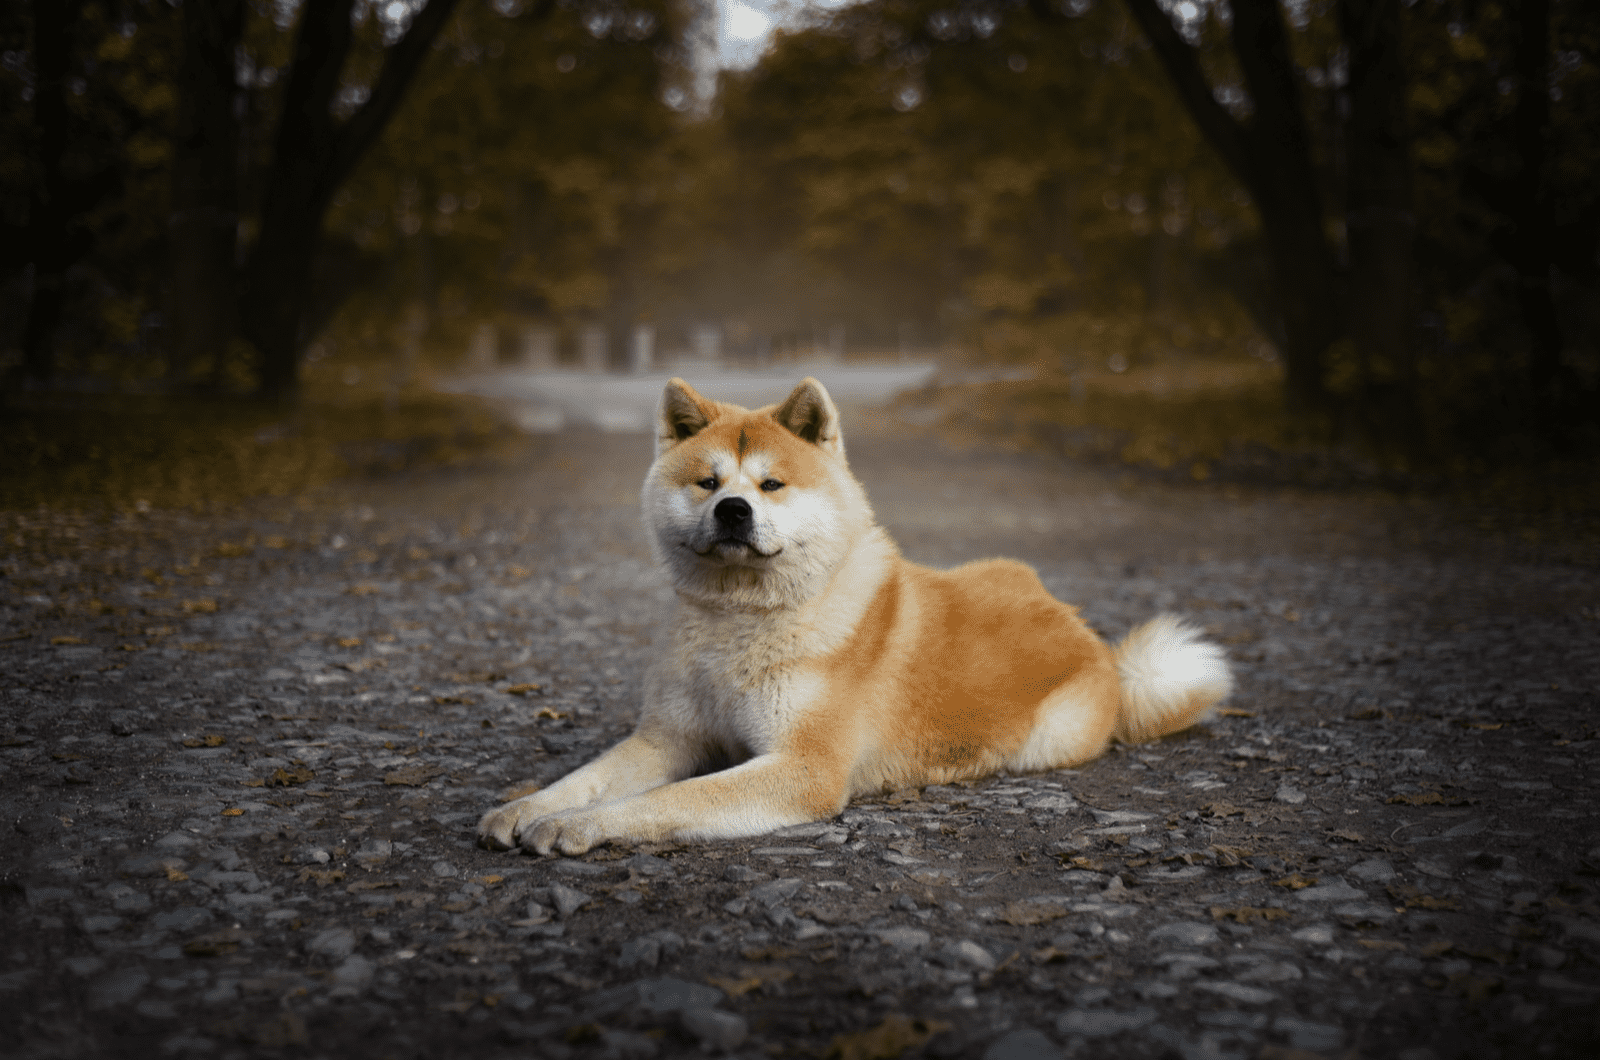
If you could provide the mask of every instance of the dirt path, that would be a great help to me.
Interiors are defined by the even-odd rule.
[[[1233,1057],[1595,1056],[1600,1050],[1600,821],[1596,821],[1600,576],[1546,544],[1482,534],[1427,503],[1142,485],[1029,457],[903,440],[845,424],[852,457],[884,521],[912,557],[941,565],[995,553],[1023,557],[1109,637],[1163,608],[1190,615],[1231,646],[1241,683],[1229,715],[1188,736],[1116,751],[1085,769],[914,792],[853,806],[837,820],[745,842],[598,851],[576,862],[491,853],[472,845],[474,820],[509,783],[561,775],[628,730],[642,668],[672,601],[635,524],[648,442],[638,436],[567,433],[535,438],[525,464],[344,485],[304,503],[262,503],[225,518],[162,512],[105,519],[5,513],[0,616],[0,806],[10,827],[0,858],[0,1031],[14,1055],[646,1058],[728,1051],[743,1056],[1040,1058],[1070,1055]]]

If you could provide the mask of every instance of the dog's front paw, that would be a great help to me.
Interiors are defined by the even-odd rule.
[[[612,838],[606,826],[605,811],[587,810],[573,810],[539,819],[521,831],[520,842],[524,849],[544,856],[554,852],[568,856],[580,855]]]
[[[524,797],[490,810],[480,820],[477,830],[479,844],[494,850],[505,850],[514,848],[525,828],[545,814],[531,797]]]

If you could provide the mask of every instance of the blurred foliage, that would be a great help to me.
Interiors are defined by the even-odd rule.
[[[719,326],[733,355],[807,350],[842,329],[852,348],[940,350],[958,361],[1027,365],[1044,374],[1026,412],[1080,424],[1072,379],[1134,379],[1210,362],[1235,391],[1207,384],[1208,401],[1250,412],[1195,436],[1261,437],[1263,445],[1344,444],[1376,423],[1401,423],[1409,450],[1502,464],[1595,445],[1582,406],[1600,382],[1596,241],[1600,233],[1600,6],[1569,0],[1552,2],[1546,197],[1556,217],[1553,286],[1571,404],[1552,415],[1525,391],[1530,336],[1508,255],[1522,211],[1514,71],[1515,3],[1418,0],[1404,10],[1417,221],[1417,401],[1389,401],[1401,371],[1336,345],[1326,380],[1343,405],[1291,426],[1269,396],[1277,337],[1254,209],[1185,115],[1147,45],[1117,0],[1058,0],[1047,20],[1016,0],[877,0],[814,12],[749,72],[725,72],[715,97],[695,96],[695,39],[712,10],[691,0],[561,0],[548,10],[520,0],[463,0],[390,127],[338,195],[328,216],[310,371],[336,390],[349,372],[407,394],[433,369],[458,365],[480,323],[499,324],[503,357],[526,326],[554,328],[569,354],[578,328],[604,326],[615,358],[634,322],[655,322],[669,351],[701,325]],[[116,187],[82,217],[97,243],[70,275],[74,306],[58,345],[68,386],[162,387],[163,244],[178,16],[166,0],[90,0],[77,27],[72,164],[79,174],[112,173]],[[1330,0],[1285,4],[1334,247],[1342,247],[1344,51]],[[255,198],[289,54],[294,3],[254,3],[239,64],[244,197]],[[32,186],[28,17],[23,4],[0,9],[0,136],[18,149],[0,152],[0,224],[24,225]],[[1186,28],[1220,100],[1241,118],[1251,109],[1225,38],[1222,5],[1194,0]],[[365,3],[341,105],[356,106],[394,30],[379,6]],[[0,259],[0,361],[20,329],[30,281],[20,261]],[[229,347],[199,369],[239,391],[252,385],[249,351]],[[1215,439],[1178,444],[1172,467],[1217,459]]]
[[[501,415],[470,399],[422,391],[395,396],[376,388],[340,385],[339,389],[316,386],[291,414],[270,405],[236,399],[143,395],[100,395],[52,405],[41,403],[10,411],[0,424],[0,509],[23,510],[38,507],[128,511],[142,507],[212,509],[256,496],[295,497],[352,473],[392,473],[512,455],[521,451],[522,439]]]

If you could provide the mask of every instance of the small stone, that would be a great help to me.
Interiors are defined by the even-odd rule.
[[[603,1028],[600,1033],[606,1054],[614,1056],[621,1060],[648,1060],[657,1054],[660,1048],[654,1039],[645,1034],[631,1031]]]
[[[748,1035],[748,1024],[742,1016],[711,1008],[695,1007],[682,1010],[680,1018],[685,1031],[699,1039],[702,1046],[727,1051],[735,1049],[743,1043]]]
[[[110,973],[93,984],[88,992],[88,1004],[91,1009],[103,1009],[126,1003],[134,999],[150,981],[150,976],[141,968],[125,968]]]
[[[723,879],[729,882],[738,883],[748,883],[767,879],[767,876],[745,865],[737,864],[732,864],[725,867],[723,874]]]
[[[1340,880],[1304,888],[1294,893],[1295,897],[1301,902],[1355,901],[1367,898],[1365,893]]]
[[[113,931],[123,923],[123,918],[112,915],[96,915],[83,918],[82,927],[85,932],[90,934],[105,933]]]
[[[1277,999],[1278,995],[1273,991],[1229,981],[1200,981],[1192,984],[1193,988],[1217,994],[1245,1004],[1264,1004]]]
[[[62,962],[64,967],[79,977],[86,977],[102,969],[105,965],[104,960],[96,956],[81,956],[66,959]]]
[[[1253,1031],[1265,1028],[1269,1017],[1264,1013],[1253,1013],[1229,1009],[1210,1012],[1202,1012],[1198,1014],[1198,1021],[1203,1025]]]
[[[291,858],[294,863],[303,865],[312,864],[325,864],[331,860],[331,855],[324,849],[314,846],[300,846],[291,851]]]
[[[802,886],[803,880],[796,878],[784,878],[770,881],[751,888],[748,897],[766,906],[773,906],[793,896]]]
[[[1371,883],[1384,883],[1394,878],[1396,874],[1394,868],[1388,861],[1380,859],[1371,859],[1354,864],[1348,871],[1354,877],[1364,882]]]
[[[639,1006],[648,1012],[657,1013],[681,1012],[693,1008],[712,1008],[722,1001],[724,994],[714,987],[670,977],[639,981],[634,985]],[[663,950],[669,953],[674,952],[683,945],[683,940],[673,932],[657,932],[655,938],[664,943]]]
[[[1056,1020],[1056,1030],[1063,1035],[1087,1037],[1103,1037],[1140,1029],[1155,1021],[1156,1015],[1153,1008],[1142,1006],[1130,1011],[1069,1009]]]
[[[1303,973],[1299,967],[1291,963],[1266,961],[1255,965],[1238,975],[1239,980],[1246,982],[1271,983],[1294,981],[1303,978]]]
[[[1033,1029],[1019,1029],[1002,1036],[990,1044],[983,1054],[983,1060],[1061,1060],[1063,1054],[1059,1047],[1045,1035]]]
[[[169,931],[188,932],[196,929],[211,921],[214,915],[209,909],[192,906],[188,906],[157,914],[151,921],[151,926],[157,931]]]
[[[1129,811],[1111,811],[1090,809],[1096,824],[1104,826],[1130,824],[1153,820],[1156,815],[1148,813]]]
[[[584,905],[592,900],[590,895],[564,884],[557,882],[551,884],[549,888],[551,901],[555,906],[561,919],[566,919]]]
[[[374,838],[365,841],[354,855],[354,859],[365,867],[372,868],[381,864],[389,858],[393,851],[393,846],[390,840]]]
[[[1165,941],[1180,945],[1199,946],[1210,944],[1219,940],[1219,931],[1214,925],[1196,921],[1174,921],[1160,926],[1150,932],[1149,938],[1153,941]]]
[[[638,854],[622,862],[623,867],[644,877],[666,877],[675,876],[677,872],[669,861],[649,854]]]
[[[970,966],[981,971],[992,971],[996,965],[995,959],[987,950],[977,943],[970,940],[962,940],[951,943],[944,952],[956,962]]]
[[[1304,792],[1288,784],[1283,784],[1278,787],[1273,796],[1273,801],[1289,805],[1299,805],[1305,802],[1307,797]]]
[[[431,870],[434,876],[444,878],[452,878],[458,875],[456,867],[447,860],[439,860],[432,865]]]
[[[336,927],[323,930],[313,937],[306,947],[308,953],[325,956],[332,960],[341,960],[349,956],[354,952],[357,942],[355,934],[350,928]]]
[[[1297,930],[1291,934],[1291,938],[1300,942],[1315,945],[1330,945],[1334,940],[1334,928],[1327,924],[1313,924]]]
[[[617,962],[619,967],[625,970],[635,968],[654,969],[659,963],[661,952],[660,942],[648,935],[623,943]]]
[[[1310,1022],[1282,1014],[1274,1020],[1272,1026],[1273,1031],[1287,1036],[1293,1048],[1316,1052],[1331,1052],[1341,1047],[1344,1039],[1343,1029],[1335,1025]]]
[[[915,950],[924,948],[931,942],[931,934],[926,930],[902,927],[876,930],[879,941],[898,950]]]
[[[199,845],[199,839],[185,832],[175,831],[164,836],[155,842],[154,847],[162,851],[183,851],[191,849]]]
[[[351,995],[364,991],[371,982],[375,971],[375,963],[360,955],[351,955],[333,971],[333,993],[337,995]]]

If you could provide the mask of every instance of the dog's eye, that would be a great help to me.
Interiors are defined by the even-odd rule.
[[[761,483],[760,488],[765,492],[774,492],[784,487],[784,483],[772,478],[768,478]]]
[[[714,476],[709,476],[696,483],[699,487],[708,491],[714,491],[718,485],[718,479]]]

